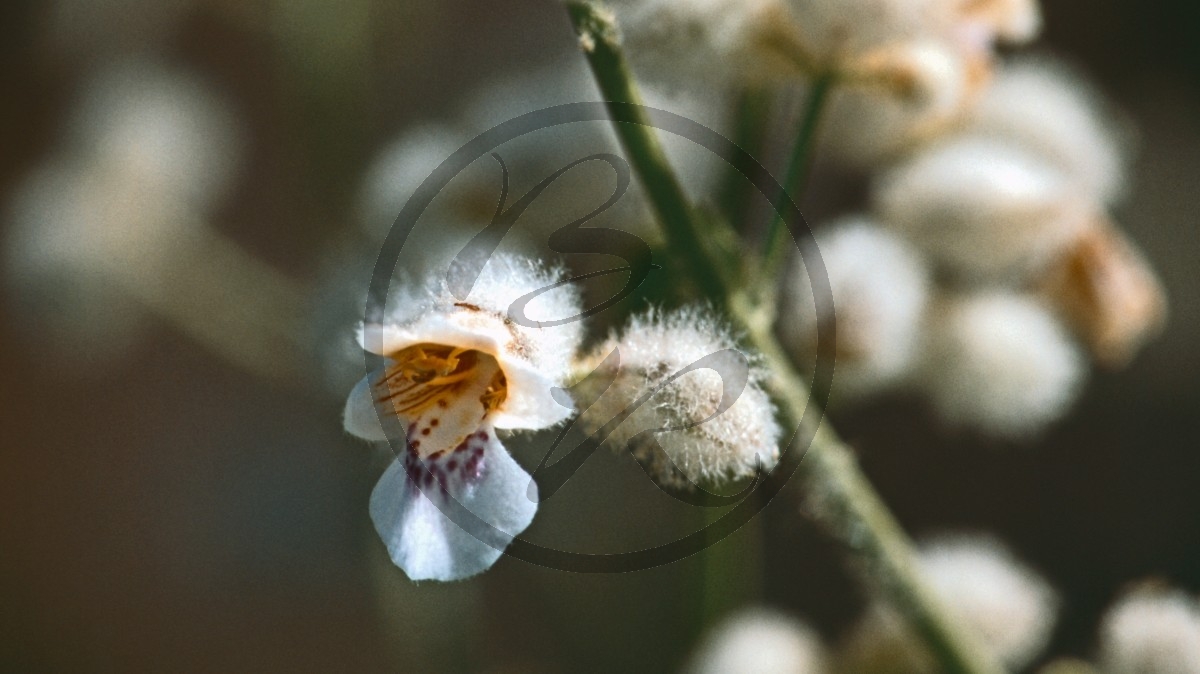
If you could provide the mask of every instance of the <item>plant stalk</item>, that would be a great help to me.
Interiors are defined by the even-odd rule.
[[[910,540],[864,476],[851,451],[825,423],[809,430],[813,439],[798,468],[812,496],[819,500],[818,514],[831,532],[866,562],[869,575],[906,618],[949,674],[1001,674],[1003,670],[969,633],[965,632],[950,618],[918,571]],[[747,331],[748,342],[764,355],[770,374],[767,385],[780,404],[785,426],[799,427],[809,400],[807,386],[772,333],[772,316],[734,285],[730,285],[703,242],[704,235],[693,216],[652,128],[634,114],[619,116],[615,127],[647,192],[662,220],[671,249],[689,255],[701,287],[724,299],[735,321]],[[636,103],[640,98],[617,39],[615,21],[611,14],[586,2],[568,3],[570,17],[603,95],[610,101]],[[812,142],[800,139],[798,145]]]
[[[651,198],[651,204],[674,254],[683,255],[691,271],[690,276],[704,296],[722,298],[724,285],[717,276],[731,271],[724,264],[713,268],[708,246],[697,227],[697,221],[682,187],[642,109],[642,100],[616,35],[616,25],[610,13],[589,3],[569,2],[567,8],[585,54],[612,116],[613,126],[639,180]]]
[[[783,210],[782,205],[787,199],[792,199],[800,206],[799,201],[804,192],[813,162],[817,131],[835,81],[834,74],[827,72],[815,78],[810,89],[786,171],[784,186],[785,193],[780,195],[772,213],[765,240],[764,251],[763,277],[775,285],[783,266],[787,260],[789,232],[781,214]]]

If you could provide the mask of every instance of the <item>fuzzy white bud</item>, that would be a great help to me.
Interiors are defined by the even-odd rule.
[[[834,391],[853,398],[872,393],[894,384],[907,374],[915,353],[919,329],[929,290],[930,279],[924,261],[905,241],[863,216],[851,216],[817,229],[816,244],[832,290],[833,315],[818,314],[807,268],[798,260],[791,280],[786,286],[780,318],[780,333],[801,359],[810,359],[816,352],[817,327],[823,322],[836,321]]]
[[[989,279],[1020,277],[1043,265],[1070,242],[1083,230],[1092,211],[1090,203],[1057,168],[1018,147],[987,138],[963,137],[930,148],[884,174],[874,186],[874,201],[882,221],[904,234],[945,270],[965,279]]]
[[[888,159],[941,133],[963,117],[976,98],[983,82],[977,64],[963,57],[949,41],[922,39],[898,44],[891,44],[864,55],[848,65],[850,76],[863,86],[842,88],[835,97],[827,119],[826,138],[837,159],[852,165],[867,166]]]
[[[1010,669],[1021,670],[1047,646],[1060,602],[1052,587],[1041,577],[1014,557],[1000,542],[985,536],[955,536],[929,542],[918,549],[918,562],[927,580],[949,613],[977,636],[981,644]],[[847,674],[881,674],[899,671],[922,674],[934,674],[940,671],[935,660],[896,612],[888,604],[876,603],[865,615],[844,644],[840,654],[838,671]]]
[[[183,72],[174,72],[154,62],[128,61],[101,70],[85,86],[71,128],[76,153],[100,171],[124,174],[139,194],[150,193],[189,201],[193,205],[207,207],[220,200],[236,176],[239,163],[240,132],[224,102],[201,83]]]
[[[820,674],[826,671],[824,648],[818,635],[804,623],[773,610],[756,608],[742,611],[725,619],[704,638],[686,670],[691,674]]]
[[[1077,395],[1086,371],[1081,352],[1045,308],[1030,297],[1002,292],[943,298],[931,306],[924,352],[915,378],[942,417],[950,424],[973,427],[996,436],[1019,438],[1035,433],[1065,414]]]
[[[933,540],[920,547],[919,560],[924,573],[942,600],[981,636],[984,644],[1012,669],[1019,670],[1034,659],[1047,645],[1056,619],[1059,601],[1054,589],[1039,575],[1021,562],[999,541],[986,536],[956,536]]]
[[[781,430],[774,416],[774,408],[761,384],[766,373],[739,350],[728,328],[704,311],[689,309],[666,313],[654,311],[633,318],[622,334],[612,336],[595,350],[588,362],[599,370],[585,381],[586,391],[579,396],[580,406],[599,396],[580,416],[589,433],[609,426],[612,421],[628,413],[606,439],[615,450],[629,449],[661,484],[685,488],[686,482],[710,484],[752,476],[757,468],[771,469],[778,459]],[[612,380],[602,395],[592,390],[592,384]],[[619,361],[604,360],[616,350]],[[676,429],[656,433],[653,429]]]
[[[1021,60],[1003,67],[975,108],[969,127],[972,133],[1000,138],[1016,143],[1052,162],[1083,190],[1099,202],[1109,204],[1119,199],[1126,183],[1126,167],[1130,133],[1113,122],[1114,116],[1088,82],[1065,65],[1045,58]]]
[[[1101,648],[1100,663],[1105,674],[1200,674],[1200,602],[1183,591],[1152,587],[1144,587],[1125,595],[1106,614],[1101,629]]]
[[[81,335],[89,341],[88,357],[116,356],[132,344],[145,308],[134,297],[146,298],[145,289],[162,289],[165,279],[179,275],[175,266],[205,240],[204,215],[229,186],[237,167],[237,129],[217,95],[189,77],[153,62],[125,61],[102,68],[84,84],[63,143],[16,188],[6,214],[10,222],[3,241],[4,274],[33,312],[33,320],[50,329],[50,340],[74,353]]]
[[[1166,320],[1167,302],[1162,284],[1136,245],[1111,223],[1101,220],[1096,222],[1050,265],[1037,283],[1038,290],[1090,348],[1092,355],[1100,364],[1111,367],[1125,365],[1146,341],[1161,330]]]

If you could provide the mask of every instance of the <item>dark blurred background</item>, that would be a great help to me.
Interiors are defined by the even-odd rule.
[[[43,347],[15,288],[0,295],[0,411],[0,667],[12,671],[660,671],[678,668],[693,645],[696,559],[624,575],[574,575],[503,558],[494,570],[466,584],[413,586],[388,562],[367,518],[367,496],[382,465],[379,457],[343,435],[340,398],[318,384],[322,363],[295,363],[300,374],[276,379],[252,376],[167,322],[151,320],[135,348],[114,364],[89,361],[86,335],[66,362]],[[1046,31],[1036,46],[1080,64],[1140,131],[1131,197],[1116,215],[1162,276],[1172,308],[1167,329],[1127,370],[1096,374],[1070,416],[1031,446],[1015,446],[942,430],[915,401],[888,400],[833,417],[889,504],[915,536],[956,528],[995,532],[1060,588],[1066,602],[1052,653],[1087,655],[1101,611],[1124,583],[1152,575],[1200,591],[1200,322],[1194,213],[1200,212],[1200,6],[1188,0],[1051,0],[1044,4]],[[214,218],[214,226],[270,267],[308,287],[318,284],[372,155],[403,127],[452,114],[466,93],[491,78],[561,59],[575,41],[563,11],[556,2],[280,2],[8,2],[0,13],[0,203],[57,142],[75,89],[94,65],[116,55],[146,53],[197,72],[228,98],[246,131],[246,169]],[[794,483],[764,514],[769,551],[762,572],[762,600],[805,617],[833,638],[862,607],[863,596],[837,549],[799,513]],[[609,541],[653,539],[645,511],[667,508],[626,460],[597,454],[580,477],[579,493],[556,513],[540,512],[530,535],[601,551]],[[822,199],[818,175],[808,216],[816,221],[843,205]]]

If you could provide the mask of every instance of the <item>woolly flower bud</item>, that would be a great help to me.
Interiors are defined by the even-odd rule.
[[[983,646],[1010,669],[1019,670],[1031,662],[1048,644],[1058,608],[1058,597],[1046,581],[1019,561],[998,541],[986,536],[941,538],[922,546],[918,552],[918,562],[931,586],[950,614],[975,633]],[[935,661],[900,617],[888,605],[876,604],[852,632],[841,653],[838,672],[869,674],[900,671],[917,674],[940,672]]]
[[[626,43],[639,66],[646,74],[662,77],[685,70],[688,75],[718,82],[741,78],[763,78],[793,72],[796,66],[790,57],[774,48],[775,35],[787,33],[778,27],[787,21],[785,5],[778,0],[649,0],[641,2],[619,0],[613,4],[619,14]]]
[[[1046,309],[1028,296],[994,293],[945,298],[930,307],[927,341],[916,378],[942,417],[951,424],[975,427],[997,436],[1020,437],[1035,433],[1064,414],[1074,400],[1085,375],[1083,356]]]
[[[758,466],[769,470],[778,459],[781,430],[774,417],[774,408],[761,384],[766,374],[739,350],[728,329],[702,310],[690,309],[667,313],[653,311],[634,318],[620,336],[614,335],[592,352],[589,362],[599,369],[584,382],[580,400],[596,400],[580,416],[588,432],[607,431],[606,439],[615,450],[629,449],[659,483],[675,487],[749,477]]]
[[[1129,140],[1123,130],[1118,128],[1100,97],[1084,79],[1062,64],[1045,58],[1022,60],[1002,68],[975,108],[969,127],[973,133],[1002,138],[1021,145],[1053,163],[1097,201],[1110,204],[1119,198],[1126,182],[1125,173]]]
[[[923,39],[889,45],[864,55],[848,66],[848,76],[867,86],[844,89],[835,97],[828,121],[828,140],[835,154],[842,160],[852,164],[865,165],[893,155],[942,131],[962,116],[974,100],[985,79],[947,41]]]
[[[799,260],[783,298],[784,306],[780,314],[780,332],[800,356],[810,357],[815,353],[817,326],[823,322],[836,321],[836,353],[834,389],[852,397],[867,394],[886,387],[907,373],[915,352],[917,336],[929,289],[928,273],[923,260],[901,239],[864,216],[850,216],[817,230],[816,245],[830,282],[835,314],[818,316],[807,270]]]
[[[1021,669],[1040,653],[1048,643],[1056,617],[1059,601],[1054,589],[1041,577],[1014,557],[1006,547],[995,539],[984,536],[959,536],[939,539],[922,546],[919,553],[920,564],[935,591],[950,608],[981,635],[984,644],[1012,669]]]
[[[1105,674],[1200,674],[1200,602],[1182,591],[1151,587],[1146,587],[1134,591],[1121,598],[1107,613],[1101,626],[1101,648],[1100,663]]]
[[[824,649],[818,635],[805,624],[786,615],[768,609],[754,608],[732,615],[714,628],[702,641],[685,671],[694,674],[817,674],[826,671]]]
[[[1059,170],[1017,147],[990,139],[963,137],[931,148],[887,172],[874,186],[874,201],[882,220],[910,238],[937,263],[962,278],[993,278],[1026,274],[1042,265],[1079,234],[1091,213],[1088,203]]]

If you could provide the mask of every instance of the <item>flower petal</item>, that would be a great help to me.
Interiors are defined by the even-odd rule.
[[[513,538],[529,525],[537,508],[537,488],[530,475],[522,469],[502,446],[490,425],[484,425],[455,451],[435,458],[419,459],[411,452],[390,465],[372,492],[370,510],[373,521],[393,560],[413,580],[458,580],[478,574],[493,565]],[[470,519],[464,509],[487,525]]]
[[[344,407],[343,418],[345,430],[353,435],[368,441],[383,441],[388,439],[380,420],[381,414],[376,408],[371,382],[379,380],[381,372],[374,372],[361,380],[351,392]],[[390,415],[391,411],[386,408],[381,410],[383,416]],[[402,433],[397,437],[403,437]]]

